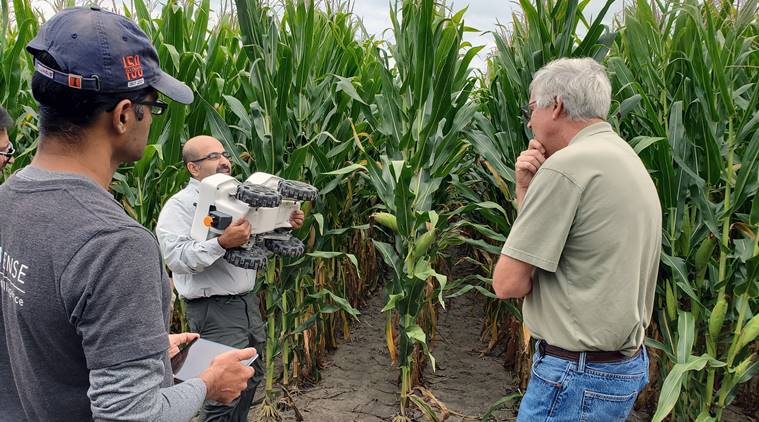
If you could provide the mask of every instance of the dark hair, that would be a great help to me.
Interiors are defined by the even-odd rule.
[[[32,93],[39,106],[39,128],[42,135],[55,135],[71,141],[79,140],[82,130],[91,125],[101,113],[112,110],[120,101],[127,99],[134,102],[143,100],[156,91],[152,88],[147,88],[137,91],[122,93],[100,93],[69,88],[35,72],[32,79]],[[42,52],[35,58],[43,64],[55,70],[61,70],[56,61],[47,52]],[[142,107],[138,105],[134,108],[138,118],[142,120]]]
[[[4,130],[8,131],[7,130],[12,127],[13,123],[13,121],[10,116],[5,109],[1,106],[0,107],[0,131]]]

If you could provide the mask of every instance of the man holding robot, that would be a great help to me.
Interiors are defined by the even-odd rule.
[[[240,248],[250,243],[253,229],[248,218],[227,216],[228,222],[218,236],[201,239],[191,235],[197,212],[207,215],[208,210],[199,210],[204,179],[216,175],[231,175],[231,165],[228,154],[218,140],[209,136],[198,136],[187,141],[183,148],[183,160],[191,176],[188,185],[168,200],[161,211],[156,228],[156,232],[164,259],[173,273],[174,282],[178,292],[185,302],[185,310],[191,331],[200,333],[203,338],[238,348],[254,345],[261,354],[265,349],[265,326],[259,310],[259,301],[254,291],[256,270],[231,264],[230,253],[244,251]],[[264,376],[263,357],[254,361],[255,374],[238,400],[230,405],[207,401],[201,411],[200,420],[246,421],[256,388]],[[295,230],[303,224],[304,213],[296,208],[289,216],[289,224]]]

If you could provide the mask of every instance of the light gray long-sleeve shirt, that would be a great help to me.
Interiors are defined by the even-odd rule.
[[[255,286],[256,271],[243,269],[227,263],[223,258],[226,250],[218,244],[218,236],[202,241],[194,240],[190,234],[199,192],[199,180],[191,178],[187,186],[169,199],[160,213],[156,228],[156,232],[162,254],[167,265],[173,273],[174,284],[180,296],[186,299],[193,299],[218,295],[237,295],[251,291]]]

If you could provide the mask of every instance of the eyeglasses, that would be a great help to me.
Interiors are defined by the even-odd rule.
[[[153,101],[136,101],[132,103],[136,104],[145,105],[151,107],[151,113],[154,115],[162,115],[168,106],[169,105],[159,100],[155,100]]]
[[[0,156],[4,156],[9,158],[13,157],[13,156],[15,153],[16,152],[13,145],[9,141],[6,151],[0,151]]]
[[[534,111],[534,107],[536,108],[537,104],[535,100],[529,102],[526,106],[522,106],[521,108],[522,116],[525,120],[527,122],[531,121],[531,116]],[[558,97],[554,97],[553,100],[553,105],[559,104],[558,103]]]
[[[189,161],[192,163],[197,163],[206,160],[210,160],[214,161],[218,160],[222,157],[227,158],[225,159],[230,159],[231,155],[227,152],[226,151],[222,152],[215,152],[209,153],[207,156],[194,160]]]
[[[533,110],[532,106],[536,105],[536,101],[531,101],[525,106],[521,107],[522,116],[528,123],[531,119],[531,117]]]

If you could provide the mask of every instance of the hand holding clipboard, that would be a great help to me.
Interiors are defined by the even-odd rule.
[[[193,340],[185,344],[171,359],[172,369],[176,382],[181,382],[194,378],[200,378],[206,384],[207,390],[206,398],[224,403],[228,403],[236,399],[247,386],[247,380],[253,375],[254,371],[249,365],[259,356],[254,348],[238,349],[218,343],[192,336]]]

